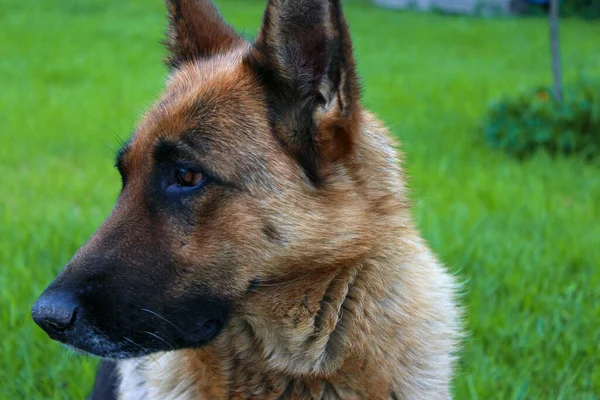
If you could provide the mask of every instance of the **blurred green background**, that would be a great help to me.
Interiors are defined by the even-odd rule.
[[[600,399],[600,169],[598,163],[540,153],[522,162],[488,149],[481,130],[488,103],[497,98],[551,82],[547,22],[544,18],[480,18],[384,10],[363,2],[348,2],[346,6],[364,85],[364,103],[389,125],[405,151],[417,223],[435,251],[462,280],[470,334],[465,344],[453,391],[458,399]],[[74,355],[49,339],[31,320],[28,311],[36,298],[71,256],[111,211],[121,183],[112,161],[120,139],[126,139],[140,115],[162,89],[166,74],[161,62],[164,52],[159,43],[166,23],[162,0],[75,0],[0,1],[0,399],[81,399],[90,391],[96,360]],[[582,74],[600,77],[600,23],[569,18],[561,22],[564,73],[567,86]],[[245,0],[217,0],[226,18],[250,36],[257,31],[265,1]]]

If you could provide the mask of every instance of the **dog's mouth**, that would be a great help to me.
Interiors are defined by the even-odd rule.
[[[227,302],[197,298],[193,304],[174,304],[172,309],[177,311],[172,314],[162,308],[160,313],[133,306],[107,307],[100,309],[69,292],[48,289],[38,300],[32,309],[32,315],[35,322],[53,339],[79,351],[105,358],[121,359],[138,357],[158,352],[202,347],[214,339],[223,330],[228,318],[230,306]],[[135,312],[127,310],[143,310]]]
[[[157,352],[178,350],[188,348],[198,348],[204,346],[217,337],[223,328],[224,323],[216,319],[208,319],[201,323],[198,323],[196,328],[178,337],[172,335],[172,332],[165,332],[164,330],[144,331],[128,335],[124,333],[119,340],[113,339],[102,331],[91,326],[82,325],[75,330],[66,332],[46,331],[50,338],[64,344],[69,348],[77,353],[96,356],[111,359],[124,359],[145,356]]]

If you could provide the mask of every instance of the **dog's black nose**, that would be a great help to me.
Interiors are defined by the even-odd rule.
[[[31,313],[34,320],[52,339],[59,339],[67,332],[74,327],[77,316],[79,305],[75,297],[68,293],[57,291],[45,293],[39,298],[32,308]]]

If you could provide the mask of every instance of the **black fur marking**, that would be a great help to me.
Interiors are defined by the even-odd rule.
[[[172,164],[177,163],[190,165],[198,162],[194,154],[181,144],[179,143],[164,139],[161,140],[154,146],[153,157],[156,164]]]
[[[337,284],[337,280],[340,273],[338,272],[333,278],[330,282],[326,290],[324,295],[320,301],[319,305],[319,309],[316,314],[314,320],[314,328],[315,334],[321,333],[323,326],[325,322],[324,320],[326,313],[332,309],[337,311],[335,306],[332,302],[332,293],[335,289]],[[314,335],[313,340],[315,340],[318,338]]]
[[[175,12],[171,17],[174,22],[178,22],[180,21],[182,17],[181,2],[180,0],[166,0],[175,7]]]
[[[323,395],[329,395],[329,398],[333,398],[342,400],[343,398],[338,392],[335,386],[329,382],[325,382],[323,386],[324,386],[323,391]]]
[[[324,101],[318,92],[314,97],[301,93],[295,85],[291,85],[279,77],[276,72],[257,60],[246,60],[255,72],[258,80],[266,89],[268,112],[268,119],[274,136],[280,145],[289,152],[296,161],[302,168],[309,180],[316,186],[320,186],[321,182],[318,173],[318,154],[316,146],[316,126],[312,116],[314,110],[318,104]]]
[[[276,227],[272,224],[267,222],[263,226],[262,231],[265,236],[266,237],[270,240],[274,242],[278,242],[278,243],[282,242],[282,238]]]
[[[293,396],[295,387],[295,382],[292,380],[290,380],[287,386],[284,391],[279,398],[279,400],[287,400],[291,398]]]
[[[119,374],[116,362],[104,360],[99,364],[94,385],[88,400],[117,400],[118,397]]]
[[[360,90],[356,73],[352,44],[346,21],[344,17],[342,7],[339,0],[332,0],[330,3],[332,10],[333,23],[336,28],[338,36],[338,45],[337,54],[339,58],[338,72],[343,71],[345,75],[344,82],[341,81],[341,74],[331,75],[330,69],[330,76],[335,83],[335,87],[339,87],[340,104],[343,111],[349,112],[353,111],[344,109],[357,103],[360,97]]]
[[[267,101],[269,109],[269,118],[273,132],[279,142],[297,161],[310,181],[316,186],[320,186],[321,182],[318,172],[318,151],[315,122],[313,116],[315,109],[326,101],[320,92],[319,88],[327,69],[329,55],[324,23],[324,4],[318,1],[288,2],[280,5],[280,9],[276,11],[277,19],[273,19],[273,3],[269,4],[264,16],[262,37],[254,44],[258,55],[248,61],[267,90]]]

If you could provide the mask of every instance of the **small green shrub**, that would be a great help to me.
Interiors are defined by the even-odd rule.
[[[552,91],[545,87],[524,93],[515,98],[507,99],[492,104],[489,110],[485,127],[485,134],[490,145],[494,148],[503,150],[512,155],[520,158],[525,157],[542,148],[552,154],[575,154],[590,158],[600,155],[600,85],[587,82],[565,89],[563,103],[553,99]]]
[[[586,18],[600,18],[600,0],[567,0],[561,2],[561,14],[567,16],[578,16]]]
[[[588,19],[596,19],[600,18],[600,0],[564,0],[560,2],[560,17],[580,17]],[[547,13],[548,9],[548,3],[545,4],[539,1],[519,0],[513,0],[512,4],[512,8],[519,13],[523,13],[527,15],[542,15]]]

